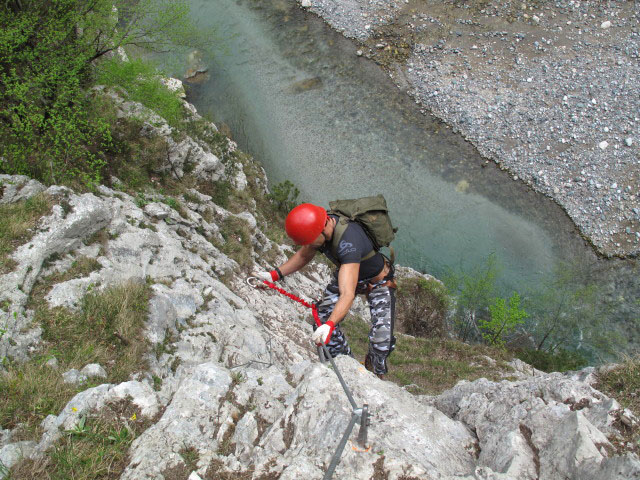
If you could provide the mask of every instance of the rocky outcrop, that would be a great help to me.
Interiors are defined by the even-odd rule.
[[[624,467],[620,466],[621,457],[610,458],[613,447],[606,436],[617,434],[613,424],[615,418],[612,414],[621,408],[616,401],[593,389],[588,382],[557,373],[547,375],[535,370],[534,375],[519,381],[494,383],[484,379],[473,382],[461,382],[454,388],[433,399],[432,404],[452,418],[461,421],[477,434],[479,449],[478,462],[500,474],[500,478],[549,478],[596,478],[619,479],[637,478],[640,473],[640,464],[634,456],[625,457]]]
[[[73,428],[82,416],[114,401],[128,399],[154,424],[134,441],[122,479],[162,479],[169,470],[185,464],[180,452],[187,448],[198,453],[190,478],[242,478],[321,479],[353,412],[333,371],[318,361],[309,339],[308,310],[272,291],[250,288],[237,263],[218,248],[226,242],[220,232],[225,219],[234,216],[246,223],[250,231],[251,255],[260,268],[268,268],[264,254],[275,249],[279,263],[290,250],[274,244],[261,232],[255,211],[236,215],[213,203],[211,197],[196,192],[197,202],[183,198],[180,212],[157,199],[143,205],[133,197],[103,186],[94,194],[78,195],[68,189],[46,188],[56,203],[51,214],[42,219],[32,239],[13,253],[16,270],[0,277],[0,301],[8,302],[17,315],[2,314],[11,334],[0,339],[0,354],[24,359],[39,342],[39,330],[30,325],[26,300],[36,280],[51,271],[65,271],[79,255],[95,258],[100,267],[85,277],[56,284],[46,297],[50,305],[74,308],[88,289],[145,279],[153,284],[145,335],[151,345],[169,344],[170,348],[149,354],[149,368],[123,384],[102,384],[78,393],[59,414],[47,417],[42,425],[44,433],[38,442],[13,442],[11,432],[0,432],[0,462],[9,467],[24,457],[38,458],[61,436],[61,430]],[[640,478],[640,463],[635,456],[614,456],[607,437],[615,434],[611,416],[620,406],[590,386],[588,371],[581,375],[543,374],[518,364],[517,380],[497,383],[484,380],[463,383],[437,397],[417,397],[368,373],[353,357],[335,359],[358,404],[367,403],[372,415],[367,449],[358,447],[353,433],[333,478],[473,479]],[[328,268],[319,263],[307,271],[285,278],[283,286],[310,301],[328,278]],[[24,188],[5,188],[2,201],[15,201],[46,189],[21,177],[2,177],[3,183]],[[95,365],[83,373],[100,372]],[[103,231],[98,245],[91,242]],[[215,175],[226,175],[223,166]]]

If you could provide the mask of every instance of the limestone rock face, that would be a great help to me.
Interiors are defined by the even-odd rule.
[[[380,380],[367,371],[355,360],[347,357],[338,357],[336,363],[353,393],[357,404],[367,403],[372,416],[369,438],[372,448],[366,451],[358,446],[355,440],[357,429],[353,433],[336,471],[335,478],[369,479],[374,475],[375,465],[384,453],[384,467],[394,479],[404,475],[422,478],[453,478],[472,474],[475,467],[474,453],[476,440],[472,433],[461,423],[453,421],[435,408],[419,403],[416,398],[392,384]],[[294,391],[286,400],[286,408],[281,418],[257,444],[255,454],[258,464],[266,464],[273,458],[291,479],[302,473],[300,464],[316,466],[310,478],[321,478],[350,419],[352,410],[334,372],[326,366],[311,361],[301,373],[301,379]],[[303,456],[307,461],[301,462]]]
[[[0,358],[7,356],[24,361],[37,342],[40,335],[39,329],[30,327],[32,312],[25,310],[29,295],[47,260],[53,257],[65,254],[82,246],[82,242],[107,225],[110,217],[109,205],[93,194],[74,195],[67,189],[54,187],[44,190],[32,182],[26,182],[21,190],[17,193],[11,188],[5,189],[10,198],[2,200],[17,201],[23,200],[43,191],[58,203],[54,205],[52,215],[42,218],[31,240],[14,251],[10,256],[17,264],[13,271],[0,276],[0,302],[8,303],[11,307],[6,311],[0,311],[0,324],[6,325],[7,334],[0,341]],[[3,185],[19,185],[23,177],[5,177]]]
[[[55,284],[45,297],[50,305],[77,309],[87,290],[134,282],[150,282],[152,292],[144,334],[149,343],[148,368],[124,383],[85,387],[56,415],[51,415],[42,422],[43,435],[38,442],[20,442],[12,432],[0,431],[0,462],[9,467],[24,457],[39,458],[85,415],[115,401],[130,400],[153,424],[133,442],[122,479],[161,479],[174,468],[187,468],[181,454],[186,448],[199,454],[189,478],[239,478],[322,479],[353,412],[333,369],[319,362],[312,342],[309,310],[272,290],[252,288],[236,261],[222,252],[224,220],[232,215],[247,222],[254,269],[263,272],[283,263],[292,252],[290,247],[275,244],[261,231],[265,219],[256,211],[232,213],[213,202],[212,198],[193,189],[178,210],[160,197],[139,199],[101,185],[95,194],[78,195],[66,188],[43,186],[24,177],[2,176],[2,203],[20,201],[44,190],[54,203],[51,214],[41,219],[30,240],[12,253],[15,269],[0,277],[1,324],[9,332],[0,339],[0,355],[24,361],[39,342],[41,333],[25,305],[36,281],[54,272],[64,274],[78,257],[94,258],[97,268],[86,276]],[[609,439],[616,434],[613,414],[621,406],[593,388],[594,368],[568,374],[544,374],[519,361],[512,362],[514,381],[491,382],[485,379],[462,383],[436,397],[418,397],[369,373],[352,357],[340,357],[335,360],[358,405],[367,404],[371,415],[367,449],[356,444],[357,426],[348,439],[333,478],[367,480],[371,478],[461,480],[558,479],[640,479],[640,463],[634,455],[614,456]],[[212,180],[227,174],[237,179],[237,169],[227,172],[203,147],[184,142],[166,165],[178,177],[184,173],[185,164],[198,157],[194,172]],[[300,273],[288,276],[279,285],[310,302],[318,298],[331,273],[326,265],[314,264]],[[108,372],[94,364],[72,374],[79,380],[104,378]],[[144,128],[163,130],[170,137],[170,127],[157,119]],[[122,116],[138,111],[141,106],[121,101]],[[358,300],[353,309],[367,318],[367,307]]]
[[[156,478],[166,469],[182,462],[179,451],[187,447],[192,447],[200,451],[215,451],[217,447],[216,435],[220,428],[216,413],[226,406],[225,397],[232,383],[228,370],[213,363],[203,363],[184,373],[177,389],[159,421],[137,438],[131,448],[131,463],[121,478],[130,479]]]
[[[190,136],[181,133],[174,135],[177,131],[162,118],[139,103],[125,100],[112,91],[108,91],[104,89],[97,89],[102,91],[112,99],[118,108],[117,115],[122,118],[128,118],[135,117],[144,119],[140,135],[148,137],[158,137],[163,139],[167,147],[167,156],[159,171],[161,173],[168,173],[177,178],[183,178],[185,171],[190,171],[199,179],[205,181],[217,181],[225,176],[225,167],[220,158],[210,151],[207,145]],[[200,118],[191,105],[189,110],[194,112],[194,118]],[[172,84],[180,80],[170,79],[166,81]],[[216,127],[211,123],[211,129],[215,131]],[[237,177],[231,176],[230,181]]]
[[[7,175],[0,175],[0,185],[3,190],[0,199],[0,204],[7,204],[30,198],[38,193],[42,192],[47,188],[39,182],[22,175],[17,175],[13,176]]]
[[[611,477],[615,465],[620,465],[620,457],[609,458],[608,451],[614,451],[606,435],[615,435],[613,413],[621,408],[617,403],[573,376],[556,373],[547,374],[537,371],[536,375],[514,382],[505,381],[498,383],[482,379],[472,382],[461,382],[454,388],[433,399],[433,405],[454,419],[461,421],[477,433],[480,451],[478,463],[510,478],[526,479],[547,478],[637,478],[626,474],[640,475],[640,463],[635,456],[625,456],[624,467]]]

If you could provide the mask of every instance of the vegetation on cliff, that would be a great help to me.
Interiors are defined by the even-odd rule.
[[[63,183],[93,187],[104,180],[113,157],[124,148],[115,131],[113,113],[105,98],[92,93],[91,87],[98,82],[115,83],[130,90],[133,96],[166,114],[169,120],[178,121],[179,100],[162,85],[156,71],[141,62],[132,62],[126,65],[118,61],[116,54],[124,46],[158,49],[192,40],[188,26],[186,3],[182,1],[144,0],[137,2],[102,0],[49,0],[45,1],[11,0],[0,6],[0,155],[0,172],[12,174],[25,174],[48,183]],[[111,56],[110,62],[98,61]]]

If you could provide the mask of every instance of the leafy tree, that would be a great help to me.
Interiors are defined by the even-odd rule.
[[[194,29],[189,27],[187,3],[181,0],[6,0],[0,8],[0,172],[21,173],[38,178],[48,183],[79,182],[90,185],[100,182],[103,169],[108,160],[106,155],[113,146],[110,121],[102,115],[100,100],[87,92],[94,79],[94,61],[122,47],[129,46],[161,50],[172,44],[192,41]]]
[[[456,309],[454,323],[458,336],[462,341],[473,340],[480,340],[482,337],[478,321],[480,315],[486,315],[490,304],[495,295],[496,285],[496,280],[501,269],[496,258],[495,254],[490,254],[482,265],[477,266],[470,272],[457,273],[449,272],[444,281],[452,295],[457,297]]]
[[[489,306],[490,315],[490,319],[479,319],[478,324],[483,338],[488,345],[504,346],[506,337],[515,330],[517,326],[522,324],[528,315],[520,306],[520,295],[515,291],[508,300],[501,298],[495,298],[494,303]]]
[[[541,289],[531,294],[526,303],[526,308],[531,313],[525,329],[532,335],[536,350],[554,353],[560,349],[577,351],[591,358],[600,354],[612,354],[625,343],[613,322],[611,304],[604,299],[586,267],[574,264],[562,264],[557,267],[553,276]]]
[[[272,187],[272,191],[267,197],[274,202],[277,209],[283,212],[288,212],[296,206],[298,196],[300,192],[298,188],[288,179]]]

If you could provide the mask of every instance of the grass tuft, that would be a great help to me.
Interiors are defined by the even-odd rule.
[[[80,311],[74,313],[62,308],[49,309],[42,303],[36,311],[35,320],[43,329],[44,346],[37,356],[24,364],[10,363],[5,374],[0,376],[0,428],[14,428],[21,423],[29,435],[35,437],[38,425],[49,414],[58,414],[75,393],[92,385],[88,383],[81,386],[71,386],[63,383],[61,373],[72,368],[80,369],[90,363],[100,363],[108,372],[107,382],[118,383],[128,380],[132,373],[143,370],[146,364],[143,356],[148,349],[147,342],[141,337],[146,318],[150,290],[147,285],[130,283],[87,294],[83,300]],[[52,370],[43,364],[52,357],[58,358],[59,370]]]
[[[151,420],[143,418],[138,408],[129,401],[123,400],[109,404],[102,409],[81,418],[73,429],[65,431],[63,436],[46,454],[42,459],[36,461],[30,460],[22,461],[11,470],[9,479],[14,480],[40,479],[47,480],[63,480],[118,479],[128,464],[127,453],[132,442],[137,437],[152,424]]]
[[[397,340],[395,349],[388,359],[389,372],[384,378],[401,386],[411,386],[410,390],[414,393],[436,395],[454,386],[461,380],[473,380],[484,377],[497,382],[513,371],[506,363],[511,358],[503,350],[482,345],[469,345],[456,340],[413,337],[408,335],[396,334]],[[368,349],[369,324],[358,317],[351,316],[340,324],[346,335],[354,355],[363,362]],[[494,358],[495,364],[489,361],[486,357]]]
[[[640,455],[640,427],[637,423],[625,421],[623,410],[628,408],[635,416],[640,418],[640,354],[633,357],[628,357],[614,368],[598,375],[598,383],[594,387],[614,399],[621,405],[622,409],[615,414],[613,425],[621,432],[619,437],[609,439],[619,454],[630,451]]]
[[[0,205],[0,274],[5,274],[11,271],[16,267],[15,262],[8,257],[18,246],[24,244],[33,236],[34,230],[41,217],[50,213],[53,204],[50,198],[41,193],[34,196],[26,200],[10,204],[6,204]]]
[[[250,231],[248,222],[241,218],[229,214],[223,221],[220,232],[223,237],[225,242],[221,249],[221,251],[233,259],[239,264],[241,268],[248,271],[253,267],[252,248],[250,238]]]

